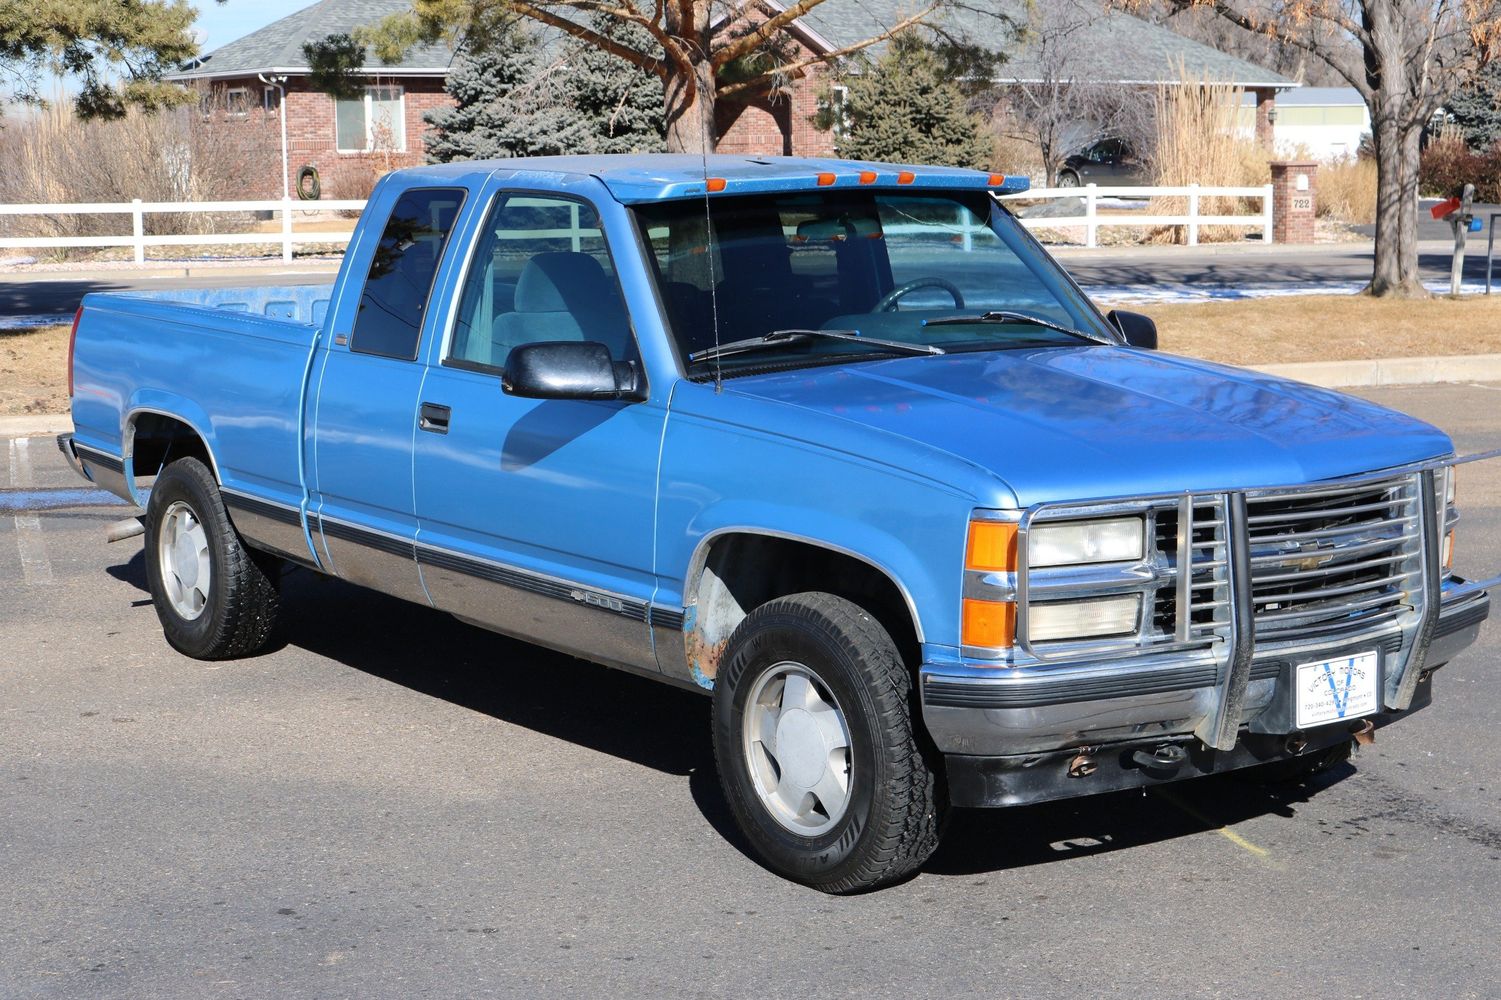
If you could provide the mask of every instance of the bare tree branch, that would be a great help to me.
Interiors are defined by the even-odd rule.
[[[796,3],[770,18],[763,21],[753,30],[720,50],[713,56],[712,62],[716,69],[752,52],[763,43],[776,31],[789,24],[810,10],[825,2],[825,0],[800,0]]]
[[[621,44],[570,19],[565,18],[521,0],[512,0],[512,6],[518,13],[544,24],[554,27],[587,43],[619,57],[639,68],[665,78],[666,70],[662,60],[652,58],[627,46]]]
[[[811,66],[847,56],[889,39],[906,29],[920,23],[941,5],[935,2],[916,14],[903,19],[879,34],[826,54],[804,58],[777,67],[770,71],[720,89],[717,96],[724,97],[765,88],[772,84],[777,78],[793,75]]]

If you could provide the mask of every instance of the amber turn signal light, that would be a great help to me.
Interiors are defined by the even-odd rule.
[[[976,570],[1012,572],[1016,567],[1017,524],[1007,522],[976,520],[970,523],[966,550],[965,565],[967,569]]]
[[[967,646],[994,648],[1008,647],[1014,644],[1015,630],[1015,605],[1010,602],[994,602],[965,598],[962,602],[962,643]]]

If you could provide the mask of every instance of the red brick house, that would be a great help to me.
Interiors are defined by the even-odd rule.
[[[299,170],[309,165],[318,171],[324,198],[365,196],[374,178],[391,169],[425,162],[423,113],[450,102],[442,87],[455,53],[443,44],[417,46],[397,64],[387,64],[367,52],[364,94],[354,99],[336,99],[311,87],[302,44],[376,22],[390,14],[410,9],[409,0],[323,0],[198,58],[169,80],[200,86],[213,97],[214,115],[242,122],[257,133],[254,149],[270,166],[265,189],[246,193],[251,197],[280,197],[283,190],[281,179],[280,126],[284,109],[287,137],[288,187],[295,192]]]
[[[423,113],[450,101],[442,87],[455,53],[443,44],[416,46],[399,62],[388,64],[367,52],[367,83],[361,97],[337,100],[311,87],[303,43],[375,23],[390,14],[409,9],[409,0],[323,0],[201,57],[170,79],[202,86],[218,98],[216,115],[242,119],[257,131],[256,152],[268,158],[267,187],[250,195],[280,197],[280,124],[284,94],[289,186],[295,187],[303,166],[317,169],[325,197],[363,197],[378,174],[425,160]],[[1108,10],[1097,0],[1048,0],[1082,5],[1090,81],[1141,87],[1199,78],[1230,83],[1256,95],[1256,134],[1269,137],[1274,94],[1297,83],[1127,14]],[[716,110],[719,152],[763,155],[832,155],[835,136],[813,124],[825,69],[815,64],[779,94],[743,102],[719,101]],[[846,50],[907,16],[908,0],[827,0],[785,28],[786,51],[794,60]],[[996,69],[996,84],[1023,83],[1038,77],[1033,54],[997,19],[959,9],[948,26],[1010,57]],[[785,10],[784,0],[742,0],[748,17],[759,19]],[[1027,21],[1026,0],[990,0],[1020,23]]]

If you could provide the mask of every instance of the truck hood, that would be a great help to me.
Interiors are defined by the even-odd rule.
[[[1394,467],[1452,453],[1450,438],[1427,423],[1351,396],[1227,366],[1128,348],[1084,345],[897,359],[734,379],[727,390],[902,436],[990,471],[1011,490],[1019,507],[1050,500],[1075,500],[1205,489],[1290,485]],[[838,428],[826,427],[837,444]]]

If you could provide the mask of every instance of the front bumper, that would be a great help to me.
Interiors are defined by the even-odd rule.
[[[974,757],[1028,756],[1079,747],[1186,738],[1217,709],[1220,692],[1215,661],[1210,653],[1177,653],[1108,662],[1002,668],[972,662],[928,663],[921,668],[919,681],[925,724],[937,747],[946,754]],[[1421,662],[1423,678],[1475,641],[1491,604],[1483,590],[1443,602],[1424,658],[1414,657],[1402,634],[1393,630],[1342,639],[1337,644],[1288,642],[1256,644],[1238,721],[1244,742],[1252,736],[1284,737],[1292,731],[1290,677],[1296,663],[1374,649],[1380,653],[1382,681],[1411,662]],[[1388,722],[1403,713],[1387,711]],[[1239,753],[1241,745],[1222,753]]]
[[[1216,751],[1191,738],[1131,740],[1098,748],[1057,750],[1044,753],[997,756],[946,755],[946,767],[951,805],[966,807],[999,807],[1020,805],[1149,786],[1227,772],[1298,757],[1311,757],[1350,738],[1369,721],[1374,728],[1382,728],[1431,704],[1431,674],[1417,684],[1411,704],[1405,711],[1387,710],[1359,722],[1323,726],[1294,738],[1246,732],[1231,750]]]

